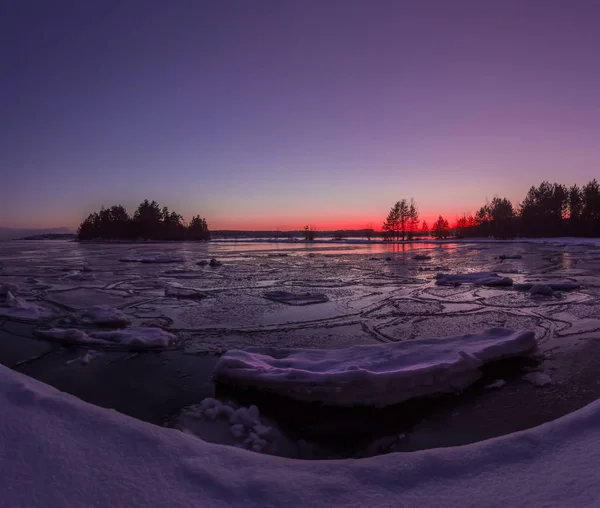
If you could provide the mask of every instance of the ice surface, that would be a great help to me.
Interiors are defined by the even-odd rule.
[[[465,446],[399,454],[395,453],[359,460],[313,461],[290,460],[208,443],[179,431],[155,426],[106,409],[91,405],[0,365],[0,431],[2,446],[0,504],[7,507],[56,508],[67,506],[162,507],[179,508],[197,506],[209,508],[226,506],[260,508],[267,506],[328,508],[333,507],[385,507],[406,506],[458,508],[469,506],[595,506],[600,496],[597,466],[600,462],[600,400],[578,411],[533,429]]]
[[[381,407],[399,403],[415,397],[460,391],[480,378],[480,365],[496,360],[530,353],[536,346],[534,332],[494,328],[481,333],[436,339],[411,340],[395,343],[359,346],[335,350],[256,348],[229,351],[221,357],[215,368],[215,377],[217,381],[242,387],[250,387],[306,401],[315,401],[337,406],[359,405]]]
[[[85,332],[77,329],[67,329],[55,328],[48,330],[41,330],[36,332],[41,336],[60,341],[85,344],[90,343],[115,343],[125,345],[130,345],[148,347],[167,347],[176,340],[176,336],[159,328],[143,327],[133,327],[131,328],[116,330],[99,330]]]
[[[540,386],[541,387],[552,383],[552,380],[550,376],[544,373],[540,372],[532,372],[523,376],[523,380],[527,381],[536,386]]]
[[[111,327],[125,327],[129,325],[130,321],[129,317],[119,310],[105,305],[96,305],[85,311],[78,317],[78,321],[82,323]]]
[[[89,271],[85,273],[81,272],[76,272],[70,273],[64,276],[63,278],[64,280],[79,281],[90,281],[95,280],[95,277],[93,273],[89,273]]]
[[[319,293],[293,293],[285,291],[278,291],[271,291],[264,294],[265,298],[290,305],[307,305],[327,302],[329,300],[326,295]]]
[[[201,299],[206,297],[205,294],[197,290],[193,289],[174,286],[167,286],[165,289],[165,296],[178,298],[191,299]]]
[[[513,280],[507,277],[502,277],[493,272],[474,272],[472,273],[468,273],[448,274],[440,273],[435,276],[437,280],[436,284],[441,285],[450,285],[469,284],[487,286],[510,286],[513,284]]]
[[[184,257],[178,256],[156,255],[158,256],[130,256],[119,259],[119,261],[123,262],[142,263],[182,263],[186,261]]]

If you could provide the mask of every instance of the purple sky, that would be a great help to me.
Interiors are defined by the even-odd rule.
[[[588,0],[437,0],[314,0],[214,1],[188,0],[92,1],[0,0],[0,169],[0,226],[75,226],[89,213],[104,205],[121,203],[132,211],[143,198],[155,199],[188,217],[200,212],[213,228],[290,228],[313,222],[319,228],[362,226],[371,220],[378,227],[395,199],[414,196],[425,218],[473,211],[495,194],[520,202],[530,185],[546,180],[580,184],[600,175],[600,1]]]

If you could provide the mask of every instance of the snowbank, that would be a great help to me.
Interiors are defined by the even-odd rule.
[[[104,305],[97,305],[83,312],[77,319],[80,323],[111,327],[127,327],[130,323],[130,319],[124,313],[117,309]]]
[[[358,346],[335,350],[257,348],[227,351],[220,359],[215,368],[215,377],[219,382],[258,389],[306,401],[314,401],[336,406],[348,406],[359,405],[381,407],[398,403],[416,397],[460,391],[475,382],[481,375],[479,368],[482,364],[500,359],[530,353],[536,346],[534,331],[517,332],[502,328],[493,328],[482,333],[437,339],[413,340],[395,343]]]
[[[329,302],[329,298],[325,295],[320,293],[293,293],[285,291],[272,291],[264,293],[264,297],[271,300],[290,305],[306,305]]]
[[[450,285],[469,284],[487,286],[510,286],[513,284],[513,280],[507,277],[502,277],[493,272],[475,272],[471,273],[448,274],[440,273],[435,276],[437,280],[436,284],[441,285]]]
[[[143,327],[133,327],[131,328],[116,330],[97,330],[85,332],[77,329],[67,329],[55,328],[48,330],[40,330],[36,332],[40,336],[60,341],[85,344],[92,343],[115,344],[149,347],[167,347],[176,340],[176,336],[159,328]]]
[[[141,263],[182,263],[186,261],[184,257],[176,256],[156,255],[158,256],[133,256],[125,257],[118,260],[122,262]]]
[[[257,454],[236,448],[210,444],[176,430],[157,427],[106,409],[88,404],[0,365],[0,398],[2,447],[0,505],[5,506],[26,506],[30,508],[55,508],[67,506],[160,507],[179,508],[201,506],[207,508],[228,506],[253,508],[272,507],[389,507],[406,506],[458,508],[469,506],[501,507],[509,506],[595,506],[600,496],[597,467],[600,462],[600,401],[562,418],[522,432],[466,446],[400,454],[394,453],[363,460],[302,461]]]

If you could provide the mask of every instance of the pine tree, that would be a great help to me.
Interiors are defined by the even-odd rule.
[[[425,221],[423,221],[421,229],[421,234],[424,238],[425,237],[429,236],[429,230],[428,223]]]
[[[440,215],[432,228],[432,232],[433,236],[437,239],[444,239],[448,237],[449,233],[449,224],[447,220],[446,220]]]

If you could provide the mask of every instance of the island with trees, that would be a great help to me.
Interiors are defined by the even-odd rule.
[[[77,239],[81,241],[92,240],[123,240],[187,241],[210,240],[210,233],[206,220],[198,216],[194,216],[189,223],[185,222],[182,216],[166,207],[161,208],[157,202],[145,200],[138,207],[131,217],[122,205],[116,205],[109,208],[102,207],[100,211],[89,215],[80,225],[77,232]]]

